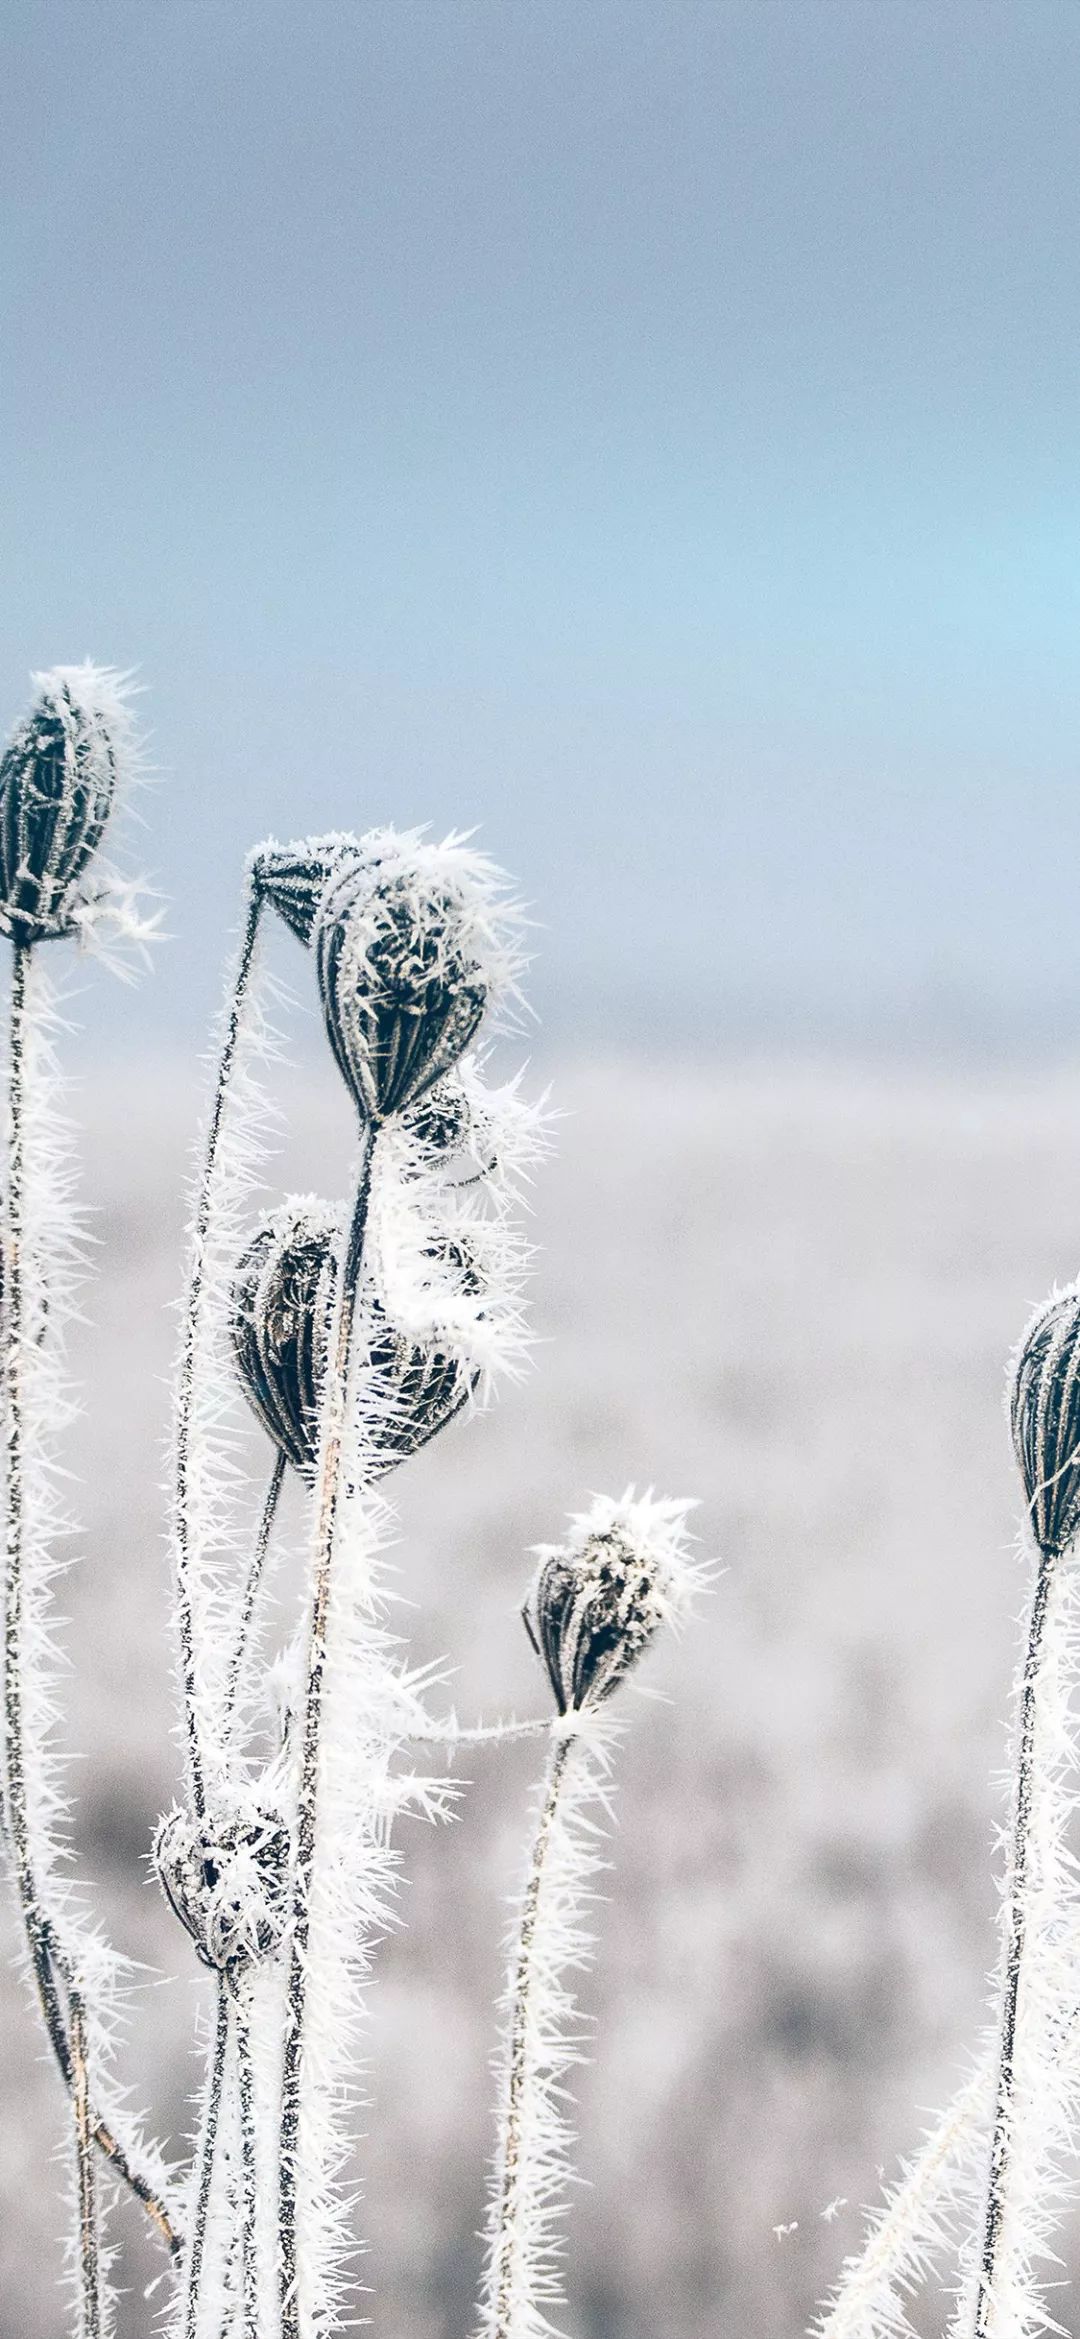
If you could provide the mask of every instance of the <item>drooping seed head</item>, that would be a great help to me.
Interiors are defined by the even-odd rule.
[[[312,1477],[318,1457],[318,1396],[325,1363],[336,1281],[336,1248],[340,1235],[340,1216],[325,1206],[308,1202],[288,1205],[265,1220],[241,1257],[233,1279],[230,1326],[234,1356],[246,1397],[271,1438],[301,1477]]]
[[[1035,1316],[1023,1339],[1013,1366],[1009,1408],[1013,1445],[1024,1486],[1033,1535],[1040,1551],[1047,1557],[1057,1556],[1072,1542],[1080,1526],[1080,1291],[1074,1286],[1053,1297]]]
[[[194,1942],[201,1962],[219,1970],[237,1972],[272,1955],[282,1941],[287,1920],[290,1841],[288,1824],[279,1812],[251,1806],[197,1821],[179,1807],[167,1814],[158,1827],[153,1849],[154,1864],[165,1896]]]
[[[452,841],[439,848],[385,831],[363,838],[361,852],[331,877],[320,904],[315,932],[319,984],[325,1021],[333,1052],[362,1117],[376,1125],[415,1104],[458,1060],[475,1035],[494,989],[511,982],[518,964],[508,941],[514,918],[501,902],[499,876],[484,859]]]
[[[266,1430],[300,1476],[312,1481],[319,1461],[319,1402],[336,1287],[336,1252],[341,1239],[341,1215],[323,1204],[291,1203],[267,1219],[245,1251],[234,1276],[231,1323],[234,1356],[246,1396]],[[365,1411],[366,1442],[373,1476],[381,1476],[416,1453],[465,1406],[472,1390],[472,1376],[446,1343],[413,1340],[392,1325],[374,1295],[363,1294],[354,1337]]]
[[[329,834],[280,846],[271,840],[258,849],[251,866],[256,886],[306,948],[311,942],[321,898],[332,875],[348,860],[357,858],[363,850],[359,839],[345,834]]]
[[[664,1620],[677,1621],[707,1577],[689,1558],[685,1523],[689,1502],[636,1498],[631,1488],[621,1501],[596,1497],[589,1511],[571,1518],[568,1536],[561,1545],[539,1547],[539,1567],[523,1614],[530,1640],[546,1668],[560,1715],[595,1708],[607,1698],[634,1667]]]
[[[133,731],[123,676],[88,663],[34,676],[39,693],[29,713],[16,728],[0,761],[0,930],[22,944],[65,936],[76,930],[82,882],[102,840],[119,785],[133,759]]]

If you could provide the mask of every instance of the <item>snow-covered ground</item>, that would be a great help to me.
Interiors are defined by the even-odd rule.
[[[700,1536],[727,1568],[700,1621],[643,1674],[620,1778],[618,1833],[594,1984],[595,2061],[581,2083],[581,2192],[572,2209],[567,2327],[583,2339],[795,2335],[858,2233],[858,2208],[951,2087],[980,2022],[993,1947],[990,1860],[1007,1695],[1026,1580],[1001,1398],[1004,1360],[1034,1302],[1080,1255],[1080,1077],[775,1065],[707,1070],[606,1064],[565,1071],[558,1156],[535,1186],[536,1369],[489,1417],[454,1426],[400,1477],[402,1623],[419,1658],[449,1657],[460,1711],[543,1710],[543,1692],[518,1619],[532,1545],[589,1491],[637,1482],[701,1496]],[[161,1483],[191,1095],[186,1080],[157,1073],[108,1080],[89,1097],[88,1199],[100,1206],[102,1246],[77,1360],[90,1377],[75,1461],[85,1481],[86,1563],[70,1577],[72,1738],[79,1746],[79,1859],[120,1946],[173,1979],[140,1995],[128,2053],[140,2096],[176,2134],[188,2124],[192,2032],[207,1990],[146,1869],[151,1829],[175,1782]],[[491,2012],[536,1751],[525,1746],[481,1767],[454,1827],[405,1829],[407,1925],[385,1945],[370,2010],[377,2107],[365,2147],[371,2317],[383,2339],[460,2339],[471,2328],[489,2125]],[[41,2339],[59,2329],[52,2150],[62,2133],[57,2086],[7,1971],[1,1997],[0,2336]],[[339,1098],[295,1088],[287,1183],[343,1184],[348,1129]],[[128,2212],[126,2339],[151,2329],[154,2256]]]

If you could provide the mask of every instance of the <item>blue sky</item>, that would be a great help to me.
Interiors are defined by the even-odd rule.
[[[1080,1018],[1080,670],[1077,665],[1080,359],[1080,0],[444,0],[22,1],[0,34],[2,563],[0,687],[13,718],[31,666],[88,654],[140,667],[163,785],[148,808],[147,857],[172,900],[174,943],[131,1028],[190,1035],[207,1011],[242,854],[257,835],[386,818],[471,824],[518,875],[547,930],[540,990],[558,1028],[617,1042],[645,1023],[706,1041],[735,1027],[894,1026],[909,1015],[1047,1028],[1067,1045]]]

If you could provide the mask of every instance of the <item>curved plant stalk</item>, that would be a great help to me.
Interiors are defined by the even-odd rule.
[[[282,2339],[298,2339],[301,2324],[297,2231],[302,2068],[304,2060],[312,1897],[318,1812],[321,1741],[333,1560],[340,1499],[356,1301],[363,1260],[376,1132],[370,1121],[362,1125],[355,1199],[336,1297],[322,1389],[320,1453],[314,1500],[314,1541],[296,1821],[296,1844],[282,2080],[279,2221]]]
[[[593,1945],[584,1917],[592,1882],[601,1867],[595,1806],[607,1809],[606,1779],[620,1724],[579,1713],[559,1723],[541,1790],[531,1859],[515,1937],[505,2006],[507,2021],[499,2107],[499,2127],[482,2304],[482,2329],[487,2339],[539,2339],[551,2330],[547,2312],[562,2297],[560,2231],[565,2212],[572,2140],[566,2109],[566,2074],[581,2058],[576,2004],[566,1977],[590,1964]]]
[[[238,1695],[248,1650],[255,1611],[265,1572],[265,1566],[286,1468],[286,1456],[279,1450],[274,1462],[261,1513],[245,1585],[236,1640],[230,1660],[225,1689],[225,1729],[232,1731]]]
[[[236,1557],[237,1530],[232,1515],[233,1483],[228,1455],[222,1452],[222,1418],[234,1395],[226,1332],[226,1292],[248,1199],[260,1173],[263,1128],[270,1109],[255,1074],[274,1049],[255,994],[263,895],[253,872],[249,880],[241,938],[230,986],[194,1208],[176,1397],[174,1509],[176,1592],[188,1784],[192,1806],[199,1819],[207,1812],[207,1767],[216,1775],[225,1767],[224,1683],[219,1700],[206,1673],[230,1631],[231,1589],[221,1589],[222,1562]]]
[[[1077,2033],[1075,1963],[1075,1878],[1069,1838],[1076,1805],[1073,1699],[1080,1676],[1080,1590],[1074,1553],[1039,1558],[1018,1698],[1016,1780],[1011,1844],[1002,1900],[1001,2010],[995,2048],[996,2079],[992,2137],[975,2246],[967,2253],[966,2282],[953,2326],[957,2339],[975,2332],[978,2339],[1033,2339],[1048,2326],[1048,2311],[1036,2278],[1036,2262],[1049,2256],[1055,2227],[1071,2192],[1069,2169],[1080,2108],[1080,2038]]]
[[[847,2260],[833,2300],[813,2326],[818,2339],[914,2339],[905,2303],[930,2264],[948,2250],[958,2250],[973,2218],[983,2166],[982,2145],[994,2100],[994,2065],[989,2054],[957,2093],[951,2106],[908,2165],[874,2220],[861,2248]]]
[[[72,1283],[80,1268],[78,1230],[71,1217],[71,1176],[66,1129],[52,1102],[58,1079],[50,1044],[55,1012],[39,951],[20,944],[13,949],[8,1078],[8,1168],[4,1231],[3,1370],[5,1408],[6,1556],[4,1646],[5,1819],[28,1955],[49,2042],[67,2089],[99,2150],[139,2199],[173,2255],[181,2246],[164,2167],[151,2147],[121,2139],[114,2114],[104,2117],[86,2069],[107,2042],[115,1975],[100,1942],[87,1931],[57,1873],[57,1826],[66,1806],[51,1740],[53,1647],[50,1612],[54,1540],[69,1527],[58,1506],[50,1447],[72,1412],[53,1351]],[[73,1925],[81,1936],[77,1950],[68,1937]],[[78,2006],[79,2047],[72,2044]],[[89,1970],[76,1984],[76,1966]]]

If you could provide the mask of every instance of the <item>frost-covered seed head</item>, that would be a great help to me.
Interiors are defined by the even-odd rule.
[[[17,942],[32,943],[73,933],[81,904],[80,883],[100,845],[127,759],[131,759],[133,731],[121,676],[88,664],[37,675],[38,698],[13,734],[0,762],[0,929]]]
[[[243,1255],[233,1283],[232,1333],[234,1353],[246,1396],[264,1427],[299,1474],[310,1482],[317,1468],[319,1440],[318,1395],[324,1368],[336,1282],[336,1250],[341,1234],[340,1218],[325,1205],[288,1205],[265,1222]],[[474,1380],[456,1355],[436,1341],[415,1343],[393,1326],[374,1296],[364,1295],[356,1333],[358,1360],[364,1369],[365,1427],[374,1476],[381,1476],[416,1453],[465,1406]],[[442,1247],[461,1276],[475,1275],[460,1244]]]
[[[1080,1290],[1073,1287],[1051,1299],[1036,1316],[1023,1339],[1014,1364],[1010,1400],[1010,1420],[1015,1454],[1023,1481],[1035,1543],[1046,1557],[1058,1555],[1072,1542],[1080,1526]]]
[[[518,964],[509,941],[514,919],[502,903],[498,875],[484,859],[452,841],[439,848],[388,832],[373,832],[328,884],[320,906],[315,934],[319,983],[326,1026],[335,1057],[362,1117],[376,1125],[416,1103],[458,1060],[475,1035],[493,989],[512,985]]]
[[[153,1848],[154,1864],[165,1895],[194,1942],[200,1960],[210,1967],[236,1972],[273,1954],[283,1939],[287,1917],[291,1834],[280,1812],[251,1807],[197,1822],[184,1810],[176,1807],[160,1822]]]
[[[233,1280],[230,1328],[234,1355],[246,1397],[271,1437],[300,1476],[312,1477],[318,1456],[318,1393],[324,1368],[336,1278],[335,1248],[340,1230],[336,1213],[306,1204],[279,1211],[265,1221],[243,1254]]]
[[[358,840],[347,835],[333,834],[279,846],[271,842],[259,849],[253,864],[253,876],[261,894],[270,902],[293,933],[306,946],[311,943],[320,901],[329,879],[343,862],[358,855],[361,848]]]
[[[473,1117],[465,1089],[456,1071],[451,1071],[438,1080],[411,1109],[408,1116],[410,1130],[420,1144],[434,1154],[448,1156],[464,1148],[470,1137]]]
[[[589,1512],[574,1517],[563,1545],[539,1547],[540,1565],[523,1615],[530,1640],[545,1664],[560,1715],[594,1708],[607,1698],[638,1661],[663,1621],[680,1617],[704,1577],[688,1558],[685,1520],[689,1503],[656,1501],[650,1496],[636,1498],[631,1489],[621,1502],[597,1497]]]

